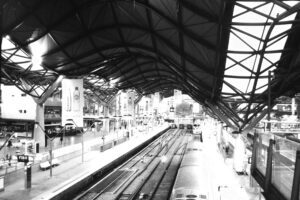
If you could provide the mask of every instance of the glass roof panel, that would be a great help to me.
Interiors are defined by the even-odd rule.
[[[279,23],[283,21],[290,21],[294,20],[296,15],[293,14],[282,19],[276,20],[277,17],[281,17],[289,6],[295,5],[295,0],[293,3],[289,2],[284,6],[269,1],[251,2],[237,1],[234,10],[234,16],[232,20],[231,30],[228,47],[228,52],[226,62],[226,68],[224,73],[225,77],[222,89],[222,93],[240,93],[245,94],[253,91],[256,94],[266,91],[268,79],[268,71],[275,69],[287,39],[287,33],[291,27],[291,23],[272,26],[272,23]],[[232,90],[227,84],[229,84],[235,87],[236,91]],[[241,98],[238,94],[233,98]],[[288,1],[282,1],[283,5]],[[251,79],[246,79],[245,77],[249,77]]]
[[[32,71],[39,70],[43,69],[40,64],[42,60],[40,56],[35,57],[33,56],[32,58],[20,48],[15,45],[9,38],[8,36],[2,38],[2,56],[8,59],[7,61],[10,63],[14,63],[15,65],[20,67],[24,69],[26,69],[33,65],[31,69],[30,70]],[[36,61],[40,63],[37,66],[35,62]],[[36,51],[40,53],[39,49]]]

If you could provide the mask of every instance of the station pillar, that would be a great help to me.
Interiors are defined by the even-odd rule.
[[[235,145],[234,151],[233,164],[233,168],[234,168],[236,172],[240,173],[245,172],[246,168],[246,147],[244,141],[243,142],[242,137],[240,133],[235,140],[235,142],[234,147]]]
[[[38,142],[40,147],[45,147],[45,134],[41,129],[41,128],[36,125],[34,127],[34,138],[35,142]],[[44,127],[44,108],[43,104],[36,104],[36,117],[35,121],[38,122],[41,127]]]
[[[103,125],[102,129],[104,134],[108,134],[109,132],[109,121],[108,114],[109,110],[108,106],[105,106],[103,107],[104,111],[103,109],[104,113],[104,117],[105,117],[103,120]]]
[[[137,108],[136,110],[137,104],[134,104],[133,109],[133,113],[132,114],[133,118],[132,127],[135,128],[136,126],[136,112]]]

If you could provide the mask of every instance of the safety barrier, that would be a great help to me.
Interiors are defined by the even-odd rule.
[[[251,174],[259,184],[263,190],[263,194],[267,200],[299,200],[300,198],[299,194],[300,178],[300,140],[296,139],[292,140],[286,138],[275,136],[272,134],[261,134],[255,133],[254,138],[251,170]]]

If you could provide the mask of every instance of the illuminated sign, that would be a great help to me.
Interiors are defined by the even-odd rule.
[[[20,162],[29,162],[29,156],[27,155],[17,155],[17,161]]]

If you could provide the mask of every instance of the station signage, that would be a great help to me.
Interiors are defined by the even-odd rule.
[[[29,162],[29,156],[27,155],[17,155],[17,161],[20,162]]]

